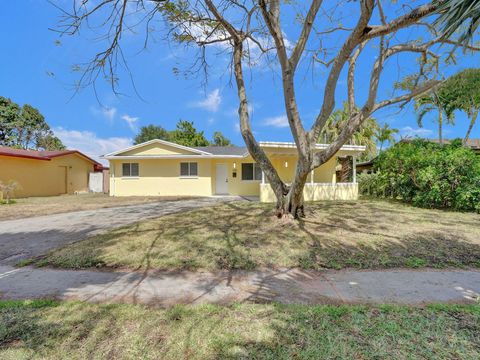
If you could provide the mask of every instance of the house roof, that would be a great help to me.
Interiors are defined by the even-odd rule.
[[[8,147],[0,146],[0,155],[7,156],[32,159],[39,160],[49,161],[53,158],[72,154],[76,154],[82,157],[93,164],[98,167],[102,165],[84,154],[77,150],[69,150],[47,151],[27,150],[23,149],[19,149]]]
[[[194,147],[194,150],[195,149],[209,153],[213,155],[228,155],[226,156],[235,155],[241,156],[248,153],[248,151],[246,147],[231,146],[207,146],[203,147]]]
[[[189,147],[166,141],[164,140],[155,139],[110,153],[102,156],[102,158],[109,159],[154,159],[167,158],[171,159],[178,158],[241,158],[247,157],[249,154],[247,147],[227,146],[221,146]],[[161,144],[177,148],[191,152],[193,154],[168,154],[128,155],[121,155],[126,152],[155,143]],[[259,146],[267,148],[280,148],[295,149],[296,147],[295,143],[291,142],[259,142]],[[360,152],[365,151],[365,146],[353,145],[343,145],[340,150],[347,151]],[[326,149],[329,144],[317,144],[316,149]]]

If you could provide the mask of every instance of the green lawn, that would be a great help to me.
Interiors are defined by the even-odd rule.
[[[291,267],[301,267],[311,269],[331,268],[338,269],[344,268],[441,267],[480,267],[480,215],[421,209],[401,204],[382,201],[363,200],[352,202],[328,202],[307,204],[307,219],[298,222],[277,220],[273,216],[272,205],[249,202],[235,202],[149,220],[93,237],[52,252],[45,257],[36,260],[38,265],[49,265],[68,268],[86,268],[90,267],[113,268],[177,270],[182,269],[196,270],[241,269]]]
[[[334,359],[480,359],[480,305],[434,305],[423,308],[396,306],[371,307],[361,306],[311,306],[239,304],[224,307],[211,305],[205,306],[178,306],[165,310],[148,308],[136,305],[102,305],[74,302],[58,303],[50,301],[32,301],[22,302],[2,301],[0,305],[0,359],[6,359],[158,359]]]

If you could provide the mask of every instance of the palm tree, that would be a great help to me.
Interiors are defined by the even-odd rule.
[[[417,117],[418,125],[423,128],[423,119],[429,112],[437,111],[438,133],[439,143],[442,144],[443,142],[443,125],[444,105],[441,98],[436,91],[433,91],[415,99],[415,109],[418,113]],[[451,115],[446,117],[448,123],[452,125],[454,121],[453,112]]]
[[[360,127],[352,136],[350,140],[350,145],[361,145],[366,146],[366,150],[362,156],[370,158],[376,155],[376,134],[379,128],[378,123],[374,117],[370,117],[364,121]],[[338,136],[350,118],[350,114],[348,108],[348,103],[344,103],[343,109],[339,109],[332,113],[320,134],[319,140],[320,142],[329,143],[333,142]]]
[[[386,123],[384,123],[383,127],[378,128],[378,129],[375,136],[378,142],[379,140],[380,144],[380,147],[379,152],[381,152],[383,148],[383,145],[386,141],[390,144],[394,142],[395,140],[394,134],[396,134],[400,131],[398,129],[392,128]]]
[[[434,23],[434,25],[439,27],[443,35],[448,38],[452,36],[456,32],[464,25],[466,25],[465,29],[460,35],[458,39],[462,44],[467,45],[469,41],[473,39],[474,34],[480,25],[480,0],[447,0],[441,2],[437,0],[440,4],[437,10],[439,16]]]
[[[350,140],[350,145],[362,145],[366,147],[366,151],[361,156],[360,160],[370,159],[376,155],[376,143],[375,139],[379,126],[375,118],[370,117],[364,121],[360,127],[352,136]],[[349,120],[350,116],[350,112],[348,107],[348,103],[344,102],[343,109],[339,109],[332,113],[322,130],[319,137],[319,142],[329,143],[333,142],[339,135]],[[339,157],[338,160],[341,167],[340,182],[346,182],[349,177],[350,177],[352,169],[352,161],[351,157]]]

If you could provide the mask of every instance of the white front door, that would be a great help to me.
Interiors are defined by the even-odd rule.
[[[216,194],[228,194],[228,176],[227,165],[225,164],[216,164]]]

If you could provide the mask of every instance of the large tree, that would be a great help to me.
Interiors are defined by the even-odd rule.
[[[40,111],[27,103],[21,107],[9,99],[0,96],[0,145],[14,147],[24,149],[62,150],[66,148],[62,143],[53,133]]]
[[[230,56],[239,102],[238,110],[241,134],[252,157],[260,165],[276,196],[278,216],[290,214],[295,217],[303,215],[303,189],[309,173],[333,157],[363,123],[375,112],[383,108],[404,103],[434,87],[439,83],[425,72],[425,64],[433,59],[441,64],[442,52],[449,52],[460,43],[441,34],[432,26],[443,0],[437,0],[419,4],[415,1],[397,1],[386,14],[381,0],[363,0],[347,3],[339,0],[334,4],[316,0],[306,2],[271,0],[202,0],[154,1],[132,0],[106,0],[93,4],[89,1],[73,2],[75,11],[65,19],[66,33],[75,34],[95,15],[101,16],[109,42],[105,50],[98,53],[86,69],[82,78],[84,84],[92,83],[101,76],[106,75],[114,88],[118,85],[117,76],[118,62],[125,60],[120,44],[123,32],[132,30],[139,18],[145,20],[148,38],[155,29],[150,24],[157,14],[168,24],[165,33],[172,36],[174,40],[198,46],[201,52],[195,63],[208,66],[208,47],[219,47]],[[293,181],[288,185],[284,183],[256,139],[252,130],[249,114],[248,86],[254,86],[254,81],[245,76],[245,68],[260,63],[264,58],[272,60],[274,71],[278,70],[281,80],[284,104],[289,126],[298,152],[298,160]],[[319,75],[324,84],[323,93],[319,98],[319,111],[310,129],[306,129],[298,106],[296,91],[302,59],[326,68]],[[419,65],[416,73],[424,78],[413,89],[378,99],[379,86],[386,87],[388,83],[381,83],[381,75],[391,60],[397,63]],[[315,145],[323,128],[334,110],[336,93],[342,90],[337,86],[341,77],[346,85],[344,97],[348,100],[350,117],[336,139],[324,150],[318,152]],[[362,58],[361,74],[363,83],[369,83],[365,94],[359,95],[357,87],[359,73],[355,67]],[[133,7],[136,13],[136,23],[127,23],[126,17]],[[339,17],[346,6],[350,6],[349,18],[344,14],[345,25]],[[466,50],[478,50],[468,44]],[[376,55],[372,56],[372,48],[376,48]],[[288,35],[284,31],[288,24]]]

